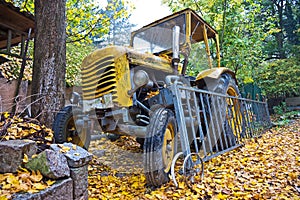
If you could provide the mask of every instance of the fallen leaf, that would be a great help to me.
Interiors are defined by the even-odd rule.
[[[28,163],[28,157],[25,153],[24,156],[24,157],[22,161],[24,162],[22,163]]]
[[[31,176],[29,177],[31,181],[32,180],[34,182],[38,182],[42,180],[43,178],[42,173],[41,175],[40,171],[37,171],[36,173],[33,171]]]

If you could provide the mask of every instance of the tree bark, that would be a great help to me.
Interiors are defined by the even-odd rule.
[[[53,0],[49,1],[43,0],[35,0],[35,29],[34,52],[33,77],[32,78],[32,102],[36,102],[32,106],[32,114],[39,119],[41,123],[51,128],[56,112],[64,106],[65,79],[66,61],[66,19],[65,14],[66,0]]]

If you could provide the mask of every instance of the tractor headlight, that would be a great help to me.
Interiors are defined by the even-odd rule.
[[[135,85],[135,87],[141,87],[148,84],[150,80],[148,75],[146,71],[142,70],[138,70],[137,73],[136,71],[133,77],[133,81]]]

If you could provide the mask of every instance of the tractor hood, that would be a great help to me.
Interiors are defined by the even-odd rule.
[[[173,69],[171,66],[171,60],[167,57],[156,56],[151,54],[137,52],[133,49],[126,47],[110,46],[105,48],[96,50],[90,54],[83,60],[82,67],[82,78],[83,100],[86,101],[91,101],[94,105],[96,100],[104,108],[116,106],[123,107],[132,106],[132,98],[127,93],[133,86],[131,74],[131,69],[135,66],[142,66],[143,68],[147,68],[168,73],[173,73]],[[106,101],[106,103],[104,99],[110,99]]]
[[[82,66],[82,70],[86,70],[90,68],[97,63],[97,62],[105,57],[110,56],[117,58],[126,55],[127,58],[130,64],[138,66],[140,66],[152,68],[158,70],[162,70],[162,71],[171,73],[173,72],[173,68],[171,66],[171,59],[167,56],[156,56],[152,54],[148,53],[140,53],[129,47],[111,46],[105,48],[96,50],[87,56],[83,61]]]

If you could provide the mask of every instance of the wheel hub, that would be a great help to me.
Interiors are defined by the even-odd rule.
[[[170,125],[168,125],[165,132],[164,136],[163,147],[162,151],[163,161],[165,168],[164,170],[166,173],[170,171],[172,160],[174,153],[174,130],[172,126]]]

